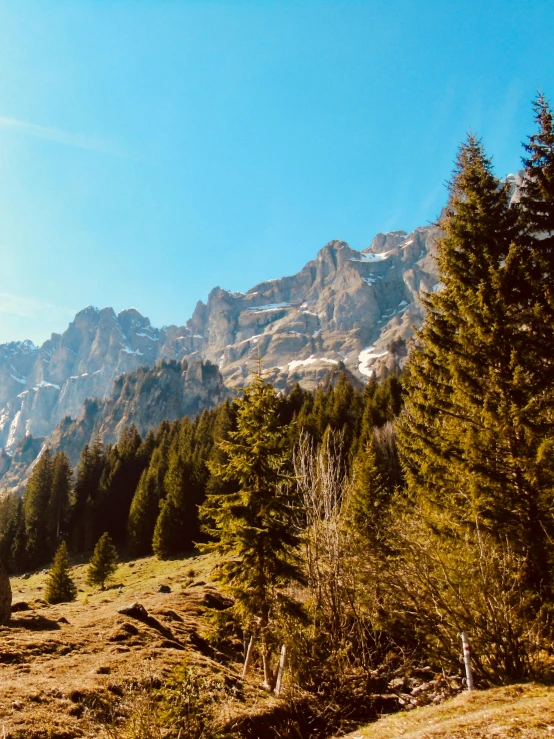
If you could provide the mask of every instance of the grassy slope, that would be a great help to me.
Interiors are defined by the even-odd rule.
[[[72,603],[49,605],[42,600],[46,575],[43,571],[26,578],[12,578],[13,603],[26,602],[31,609],[14,612],[10,625],[0,627],[0,736],[9,739],[62,739],[103,736],[102,725],[108,718],[103,707],[108,706],[131,685],[156,679],[162,681],[185,659],[207,674],[235,680],[240,676],[241,665],[221,665],[211,659],[211,651],[203,640],[205,606],[218,593],[210,581],[211,562],[209,556],[167,561],[145,558],[122,564],[116,572],[111,589],[101,592],[86,585],[86,565],[72,567],[72,574],[79,588],[78,598]],[[118,613],[118,608],[140,601],[155,620],[152,625]],[[267,700],[257,686],[251,685],[251,699],[266,704]],[[157,593],[160,584],[170,585],[171,593]]]
[[[377,722],[349,735],[349,739],[486,739],[493,737],[500,739],[510,738],[533,739],[540,737],[554,737],[554,688],[531,684],[526,684],[462,694],[438,706],[429,706],[383,718]]]

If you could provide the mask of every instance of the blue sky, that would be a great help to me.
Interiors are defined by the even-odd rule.
[[[530,101],[539,87],[554,101],[554,13],[552,0],[499,1],[319,0],[179,0],[0,0],[0,341],[29,338],[39,342],[64,329],[74,313],[86,305],[139,308],[156,325],[184,322],[214,285],[244,291],[259,281],[297,272],[329,239],[343,238],[355,249],[365,248],[378,230],[412,229],[434,219],[440,211],[457,146],[470,129],[481,136],[500,176],[520,168],[521,142],[533,129]]]

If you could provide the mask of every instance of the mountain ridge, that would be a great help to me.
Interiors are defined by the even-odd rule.
[[[0,344],[0,445],[9,455],[25,436],[46,438],[65,417],[78,418],[88,397],[103,401],[109,396],[118,377],[145,365],[152,367],[158,360],[206,360],[219,367],[226,386],[234,390],[243,386],[259,357],[269,380],[281,391],[297,382],[309,390],[321,384],[330,370],[347,369],[357,380],[366,381],[370,376],[397,371],[404,363],[415,326],[424,318],[419,293],[434,289],[438,281],[433,256],[436,227],[429,226],[411,232],[397,231],[377,234],[368,248],[358,252],[342,241],[331,240],[297,274],[264,281],[243,293],[216,287],[211,290],[205,304],[200,300],[187,323],[156,328],[134,307],[115,313],[114,309],[89,306],[78,312],[63,334],[55,333],[38,348],[30,340]]]

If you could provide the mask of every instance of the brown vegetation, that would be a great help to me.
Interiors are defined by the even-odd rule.
[[[169,561],[162,564],[151,557],[123,564],[118,571],[118,584],[103,592],[95,592],[85,586],[86,566],[73,567],[72,574],[79,588],[77,602],[48,606],[42,598],[45,579],[45,573],[38,573],[27,578],[13,578],[14,611],[10,625],[0,627],[0,735],[13,739],[28,738],[98,737],[103,731],[102,726],[117,717],[129,695],[143,684],[158,688],[186,658],[196,665],[200,675],[204,671],[231,679],[237,677],[233,665],[225,666],[212,661],[213,650],[202,636],[203,616],[206,605],[212,606],[220,598],[215,588],[205,581],[211,565],[208,558]],[[144,607],[146,615],[125,615],[118,610],[138,601]],[[157,592],[161,584],[169,586],[171,592]]]

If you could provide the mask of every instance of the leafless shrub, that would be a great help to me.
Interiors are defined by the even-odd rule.
[[[423,658],[448,668],[459,664],[461,657],[459,633],[464,630],[470,635],[474,671],[484,684],[495,684],[512,680],[548,677],[552,667],[552,633],[551,614],[545,609],[537,611],[531,595],[526,592],[523,578],[524,558],[512,551],[508,544],[500,542],[480,529],[478,520],[462,531],[452,526],[450,536],[444,534],[449,522],[441,521],[443,535],[438,536],[436,526],[429,525],[423,511],[412,509],[398,515],[391,533],[396,545],[396,555],[388,560],[372,563],[381,572],[380,601],[380,618],[384,629],[398,637],[403,643],[413,643]]]

